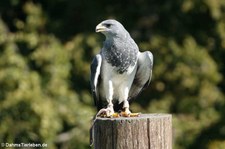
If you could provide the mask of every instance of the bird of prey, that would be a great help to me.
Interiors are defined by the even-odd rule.
[[[120,110],[123,111],[124,115],[129,117],[132,114],[129,109],[129,101],[137,96],[144,89],[149,85],[151,78],[152,74],[153,62],[153,56],[150,51],[140,52],[138,47],[128,32],[121,23],[113,19],[109,19],[102,22],[96,26],[96,32],[99,32],[105,35],[106,39],[103,43],[103,46],[99,53],[94,58],[91,65],[91,85],[94,101],[98,111],[103,111],[106,117],[111,117]]]

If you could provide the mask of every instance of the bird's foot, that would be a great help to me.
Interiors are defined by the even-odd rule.
[[[115,113],[113,109],[108,107],[109,108],[104,108],[100,110],[99,111],[96,116],[98,117],[109,118],[115,118],[120,117],[119,113]]]
[[[120,114],[120,116],[125,117],[136,117],[140,116],[140,113],[130,113],[132,112],[128,109],[130,108],[124,108],[124,112],[123,110]]]
[[[98,117],[107,118],[111,118],[126,117],[139,117],[140,115],[140,113],[130,113],[132,112],[128,109],[130,108],[124,108],[124,110],[118,113],[116,111],[115,113],[113,109],[108,107],[109,108],[104,108],[100,110],[99,111],[96,115]]]

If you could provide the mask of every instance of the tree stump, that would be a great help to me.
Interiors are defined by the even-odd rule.
[[[125,118],[127,117],[113,118],[97,118],[94,125],[93,139],[94,143],[94,148],[97,149],[172,149],[172,115],[168,114],[142,114],[138,117],[131,117]]]

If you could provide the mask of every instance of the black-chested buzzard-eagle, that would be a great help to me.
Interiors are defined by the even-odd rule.
[[[126,116],[130,116],[131,113],[129,109],[129,101],[134,98],[145,88],[149,85],[151,78],[152,74],[153,62],[153,56],[150,51],[140,52],[138,47],[127,31],[122,24],[115,20],[110,19],[102,22],[96,26],[96,32],[100,32],[104,34],[106,38],[103,44],[103,46],[99,54],[96,55],[93,60],[91,66],[91,86],[94,99],[96,105],[98,110],[104,109],[106,117],[112,117],[115,111],[122,110]]]

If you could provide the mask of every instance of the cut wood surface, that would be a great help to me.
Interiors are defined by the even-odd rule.
[[[94,132],[93,136],[94,146],[95,149],[172,149],[172,115],[168,114],[142,114],[138,117],[130,117],[108,118],[103,118],[97,117],[94,126]]]

